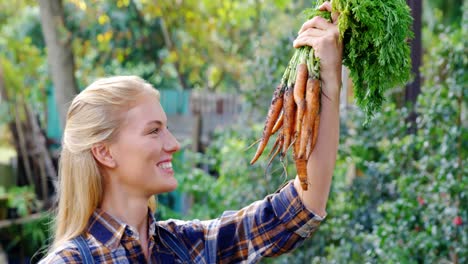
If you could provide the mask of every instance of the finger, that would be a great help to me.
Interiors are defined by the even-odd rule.
[[[336,12],[332,12],[332,6],[330,2],[328,1],[326,2],[324,2],[318,9],[321,11],[327,11],[331,12],[331,20],[333,24],[336,24],[338,20],[339,15],[340,14]]]
[[[331,15],[332,22],[333,24],[337,24],[339,16],[339,13],[336,12],[332,12]]]
[[[328,1],[325,2],[321,5],[320,5],[318,9],[321,11],[327,11],[332,12],[332,7],[330,2]]]
[[[306,36],[313,37],[317,37],[322,36],[326,34],[326,32],[327,31],[316,28],[308,28],[297,36],[297,38],[304,37],[308,37]]]
[[[293,43],[293,45],[296,49],[297,48],[304,46],[310,46],[315,48],[316,44],[315,46],[316,41],[314,37],[304,36],[299,38],[297,38]]]
[[[308,28],[312,28],[325,29],[329,27],[329,22],[325,19],[319,16],[317,16],[305,22],[302,26],[298,33],[299,34],[308,29]]]

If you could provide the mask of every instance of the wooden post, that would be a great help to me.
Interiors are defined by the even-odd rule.
[[[51,156],[46,146],[46,139],[44,135],[41,131],[39,124],[32,111],[27,105],[24,105],[25,111],[27,113],[28,119],[31,125],[32,131],[32,137],[34,148],[38,150],[38,155],[40,158],[38,162],[39,166],[41,179],[40,180],[43,200],[48,204],[49,200],[48,182],[48,178],[55,180],[57,176],[57,173],[53,164]]]
[[[413,25],[414,38],[411,42],[411,51],[412,69],[413,81],[406,86],[405,93],[405,103],[410,104],[412,108],[410,113],[409,120],[411,123],[409,130],[410,133],[414,133],[416,129],[416,120],[417,116],[414,108],[417,98],[421,91],[421,77],[419,69],[421,65],[422,46],[421,35],[421,28],[422,6],[422,0],[408,0],[407,3],[411,9],[411,13],[414,20]]]
[[[30,163],[27,146],[27,138],[26,138],[22,127],[22,123],[19,116],[20,115],[19,111],[19,107],[20,106],[16,107],[14,112],[15,118],[16,131],[18,136],[18,140],[19,152],[18,154],[20,154],[22,158],[26,176],[27,178],[28,184],[32,185],[35,190],[36,186],[35,181],[34,182],[33,176],[32,167]],[[22,104],[22,101],[18,103]]]
[[[201,139],[203,131],[202,130],[202,122],[203,124],[202,116],[201,112],[195,112],[194,115],[194,124],[192,136],[192,151],[195,152],[199,152],[201,149]]]

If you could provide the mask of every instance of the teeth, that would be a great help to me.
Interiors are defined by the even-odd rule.
[[[160,164],[157,166],[163,169],[168,169],[172,168],[172,163],[170,162],[165,162]]]

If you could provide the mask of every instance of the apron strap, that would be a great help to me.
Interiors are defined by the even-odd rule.
[[[86,241],[82,235],[79,236],[75,237],[72,241],[78,248],[79,251],[83,262],[83,264],[94,264],[94,261],[89,247]]]

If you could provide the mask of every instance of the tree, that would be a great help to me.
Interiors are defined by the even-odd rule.
[[[48,63],[50,67],[50,73],[53,82],[56,99],[56,103],[59,111],[61,126],[65,126],[65,120],[68,104],[72,100],[74,95],[78,92],[78,88],[76,82],[74,74],[75,70],[73,53],[71,47],[71,40],[70,35],[66,29],[64,22],[64,12],[61,0],[39,0],[41,23],[44,37],[46,42]]]

